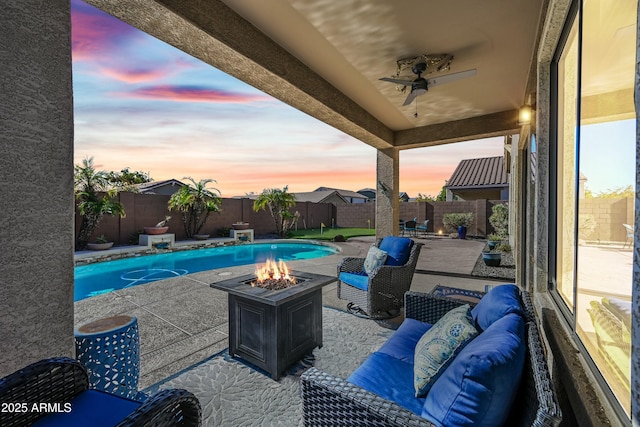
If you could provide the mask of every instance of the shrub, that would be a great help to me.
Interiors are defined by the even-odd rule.
[[[448,231],[455,231],[460,226],[468,227],[473,223],[475,218],[473,212],[469,212],[465,213],[449,213],[443,215],[443,223],[445,227]]]
[[[508,236],[509,218],[509,210],[507,204],[497,204],[492,207],[492,213],[490,217],[489,216],[489,221],[498,236],[504,237]]]

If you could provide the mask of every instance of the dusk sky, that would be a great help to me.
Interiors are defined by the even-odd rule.
[[[124,167],[149,173],[154,180],[186,177],[215,179],[223,197],[231,197],[288,185],[291,192],[311,191],[320,186],[354,190],[375,186],[376,153],[375,149],[168,45],[78,0],[72,0],[72,26],[75,135],[75,163],[92,156],[99,169],[120,171]],[[436,196],[461,159],[503,155],[503,137],[481,141],[402,151],[400,157],[400,190],[414,197],[420,193]]]

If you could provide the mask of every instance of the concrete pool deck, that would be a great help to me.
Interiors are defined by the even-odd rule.
[[[254,265],[248,265],[206,271],[127,288],[75,302],[75,327],[102,318],[117,315],[137,316],[139,325],[141,348],[141,376],[139,388],[143,389],[217,353],[228,347],[228,328],[227,293],[210,288],[209,284],[236,276],[253,273]],[[412,284],[411,291],[430,292],[437,284],[471,290],[483,290],[489,279],[469,278],[479,255],[484,247],[484,241],[448,239],[416,238],[423,245]],[[325,257],[286,263],[295,270],[335,276],[337,265],[344,256],[365,257],[369,246],[375,241],[373,237],[353,238],[344,243],[333,243],[342,250],[338,254]],[[337,298],[335,281],[323,288],[323,305],[345,310],[346,302]],[[427,274],[423,272],[441,272],[446,275]]]

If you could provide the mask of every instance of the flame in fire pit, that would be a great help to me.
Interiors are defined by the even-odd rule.
[[[264,265],[260,265],[255,268],[256,280],[250,284],[252,286],[256,286],[266,288],[273,290],[283,289],[296,284],[296,279],[289,274],[289,270],[285,263],[281,260],[277,262],[269,258]]]

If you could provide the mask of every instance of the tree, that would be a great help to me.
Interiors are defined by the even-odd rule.
[[[264,189],[262,193],[254,200],[253,208],[255,212],[268,209],[275,223],[277,234],[282,237],[286,234],[293,225],[299,216],[297,212],[293,214],[288,210],[295,205],[296,201],[294,194],[288,193],[288,185],[281,189],[274,188],[268,189]]]
[[[126,167],[119,172],[112,171],[107,174],[107,178],[111,185],[119,189],[119,191],[139,192],[139,191],[136,185],[153,181],[153,180],[147,173],[138,171],[130,171],[128,166]]]
[[[418,193],[418,195],[415,200],[417,202],[431,202],[435,201],[435,198],[433,196],[425,194],[423,195],[422,193]]]
[[[445,185],[442,188],[440,192],[436,197],[436,201],[446,201],[447,191],[446,189],[447,181],[445,181]]]
[[[80,165],[74,165],[74,186],[75,196],[78,202],[78,210],[82,217],[81,223],[76,241],[76,250],[83,250],[105,214],[114,215],[125,216],[125,211],[123,206],[118,199],[118,190],[110,187],[107,172],[96,170],[93,162],[93,158],[85,158]]]
[[[186,236],[190,238],[199,233],[202,227],[206,222],[211,212],[219,212],[221,203],[220,192],[217,188],[208,189],[207,184],[217,181],[210,179],[203,179],[197,182],[188,176],[183,179],[191,181],[191,184],[188,183],[170,197],[168,204],[169,210],[177,210],[180,212]]]
[[[633,185],[629,185],[624,187],[617,187],[596,193],[593,193],[590,189],[585,189],[585,198],[635,198],[635,191]]]
[[[492,213],[489,219],[490,224],[491,224],[495,231],[496,235],[503,239],[507,237],[509,233],[509,207],[505,204],[497,204],[492,207]]]

